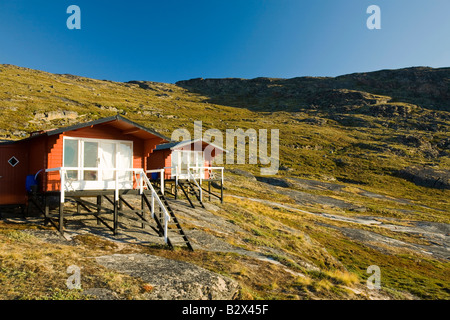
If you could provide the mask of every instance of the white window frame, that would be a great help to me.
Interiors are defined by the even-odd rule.
[[[204,151],[188,150],[172,150],[171,157],[171,166],[174,167],[174,157],[177,157],[177,165],[178,167],[176,171],[172,169],[172,175],[171,173],[172,178],[176,178],[176,172],[178,172],[178,178],[181,179],[188,179],[190,174],[186,173],[182,173],[181,169],[181,165],[182,153],[185,152],[190,153],[194,152],[194,163],[190,163],[190,161],[191,157],[189,155],[188,159],[188,163],[187,167],[203,167],[205,163],[204,155]],[[204,179],[205,174],[202,170],[199,175],[201,176],[196,175],[196,178],[199,178]],[[199,156],[202,160],[199,166],[198,160]],[[196,173],[195,171],[194,174]]]
[[[100,163],[97,164],[98,171],[97,176],[97,180],[84,180],[84,168],[83,164],[84,154],[84,142],[98,142],[98,157],[100,157],[101,142],[116,143],[115,162],[117,168],[119,144],[126,144],[130,146],[131,150],[131,156],[128,170],[133,168],[134,145],[133,141],[129,140],[103,139],[98,139],[78,137],[63,136],[63,152],[62,165],[64,168],[64,158],[65,146],[64,142],[67,140],[74,140],[78,141],[78,179],[70,180],[70,186],[75,190],[108,190],[115,189],[115,180],[109,180],[103,181],[102,176],[102,172],[103,170],[107,171],[109,169],[100,167]],[[130,172],[131,179],[122,179],[118,180],[120,189],[132,189],[133,185],[132,173]]]

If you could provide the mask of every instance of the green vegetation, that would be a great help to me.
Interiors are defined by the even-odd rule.
[[[107,287],[123,298],[140,299],[143,292],[140,280],[104,270],[86,257],[120,251],[144,252],[190,262],[235,279],[241,284],[240,298],[269,299],[362,298],[353,291],[363,291],[369,265],[378,265],[382,270],[382,293],[397,298],[446,299],[450,297],[449,263],[405,248],[389,248],[351,239],[343,233],[343,228],[350,228],[417,245],[429,245],[429,241],[421,235],[390,230],[374,225],[359,225],[319,217],[321,213],[353,218],[368,216],[397,226],[409,226],[412,220],[449,224],[450,193],[448,189],[438,189],[417,185],[401,176],[399,171],[412,166],[425,166],[438,170],[450,170],[449,136],[450,114],[445,96],[434,96],[432,88],[445,93],[448,88],[442,87],[442,78],[449,78],[449,69],[411,70],[417,75],[428,75],[428,87],[423,86],[421,95],[416,94],[417,89],[407,76],[408,70],[330,78],[267,79],[251,80],[220,80],[207,86],[201,80],[176,84],[145,82],[122,83],[89,79],[70,75],[58,75],[12,66],[0,65],[0,139],[21,139],[33,131],[59,127],[119,113],[130,119],[168,136],[178,127],[193,131],[193,121],[203,120],[203,129],[280,129],[280,170],[276,177],[289,183],[289,188],[273,187],[232,172],[226,172],[226,200],[217,213],[248,232],[223,239],[229,243],[248,250],[272,252],[269,256],[280,265],[232,253],[171,251],[156,247],[148,249],[136,246],[120,249],[111,242],[92,236],[78,238],[82,248],[47,244],[14,226],[0,223],[0,299],[86,299],[80,292],[67,292],[61,279],[66,277],[66,266],[81,261],[90,271],[86,287]],[[292,190],[314,197],[327,197],[364,207],[364,212],[313,202],[305,204],[291,195]],[[340,185],[339,190],[322,187],[306,188],[296,183],[295,177]],[[261,165],[226,165],[226,169],[240,169],[259,177]],[[284,207],[273,205],[270,201],[288,206]],[[261,199],[267,202],[256,202],[249,198]],[[213,235],[215,230],[205,230]]]

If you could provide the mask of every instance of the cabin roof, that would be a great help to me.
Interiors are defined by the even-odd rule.
[[[207,142],[200,139],[196,139],[194,140],[186,140],[177,142],[173,142],[162,144],[156,146],[155,151],[160,150],[164,150],[168,149],[173,150],[181,148],[187,145],[193,144],[193,143],[201,141],[201,142],[206,144],[211,145],[215,148],[219,149],[223,152],[228,152],[228,151],[212,143]]]
[[[5,142],[3,143],[13,143],[26,140],[33,139],[37,137],[44,136],[51,136],[61,134],[68,131],[72,131],[80,129],[97,125],[109,123],[116,128],[128,134],[133,134],[141,138],[148,138],[153,135],[167,141],[171,139],[151,129],[145,127],[139,124],[125,118],[119,115],[114,115],[116,116],[107,117],[95,120],[89,122],[81,123],[74,125],[55,129],[39,131],[31,134],[27,139]]]
[[[15,142],[14,140],[0,139],[0,145],[3,144],[10,144]]]

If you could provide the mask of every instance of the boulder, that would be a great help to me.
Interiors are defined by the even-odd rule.
[[[417,185],[422,186],[439,189],[450,189],[450,170],[437,170],[429,167],[419,166],[415,166],[413,167],[408,167],[401,170],[398,173],[399,176],[412,182]]]
[[[96,261],[104,267],[136,277],[140,277],[154,288],[146,294],[146,298],[150,300],[229,300],[235,297],[239,289],[238,283],[234,280],[207,270],[192,264],[151,255],[143,254],[115,254],[111,255],[97,257]]]

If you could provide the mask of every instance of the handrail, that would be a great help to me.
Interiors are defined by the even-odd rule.
[[[199,190],[199,193],[200,201],[202,201],[202,189],[200,185],[198,183],[193,175],[190,170],[190,168],[188,168],[188,172],[189,178],[193,178],[192,179]]]
[[[170,216],[167,210],[167,209],[154,189],[150,181],[145,173],[143,169],[142,169],[141,173],[143,178],[147,185],[147,189],[148,188],[151,190],[152,194],[152,201],[155,197],[157,201],[164,214],[164,236],[166,244],[167,244],[168,240],[167,236],[168,228],[168,223],[170,220]],[[152,214],[154,214],[154,208],[152,208]],[[153,205],[153,200],[152,202],[152,207]]]
[[[221,170],[221,181],[223,185],[223,177],[224,167],[189,167],[189,169],[202,170],[202,169],[205,170],[205,169],[209,171],[211,175],[212,171],[213,170]]]
[[[163,167],[165,173],[166,168],[167,169],[171,169],[171,170],[175,168],[175,175],[176,185],[178,185],[178,166],[169,166],[167,167]]]
[[[170,220],[170,216],[165,206],[158,195],[143,169],[127,168],[106,168],[72,167],[60,167],[56,168],[50,168],[45,170],[45,172],[60,172],[61,186],[60,193],[61,203],[64,203],[65,199],[65,178],[67,171],[81,170],[92,171],[96,171],[103,170],[121,172],[133,172],[140,175],[139,182],[139,186],[141,194],[143,191],[143,180],[148,188],[147,189],[151,191],[152,199],[151,207],[152,215],[154,215],[154,201],[155,197],[159,206],[162,210],[164,214],[164,238],[167,245],[168,239],[167,235],[168,231],[168,223]],[[115,178],[115,200],[117,201],[119,199],[118,176],[116,173]]]
[[[159,172],[160,174],[160,185],[161,193],[164,194],[164,189],[165,191],[164,184],[164,169],[154,169],[150,170],[147,170],[144,172],[149,173],[154,173]]]

